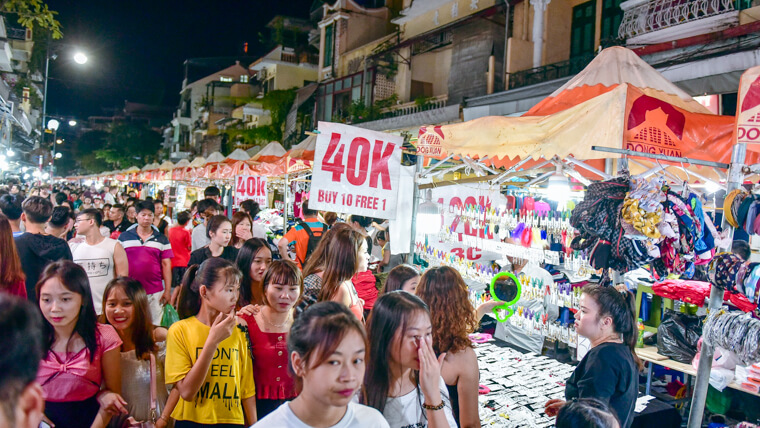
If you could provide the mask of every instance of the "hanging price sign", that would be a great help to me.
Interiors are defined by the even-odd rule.
[[[241,202],[250,199],[258,203],[261,208],[263,209],[267,207],[268,196],[267,183],[267,177],[263,176],[241,175],[237,175],[235,181],[235,206],[239,206]]]
[[[369,216],[386,219],[395,219],[400,172],[403,137],[364,129],[352,126],[321,121],[318,126],[319,133],[317,138],[310,194],[309,207],[314,209]]]

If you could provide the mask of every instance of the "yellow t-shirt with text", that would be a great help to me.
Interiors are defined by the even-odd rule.
[[[187,401],[180,399],[171,415],[175,419],[195,422],[201,424],[245,424],[244,415],[241,400],[254,396],[255,392],[252,364],[246,336],[237,326],[231,335],[219,344],[203,384],[193,401]],[[168,332],[165,368],[165,384],[174,384],[185,377],[199,357],[210,331],[210,327],[202,323],[195,316],[172,324]]]

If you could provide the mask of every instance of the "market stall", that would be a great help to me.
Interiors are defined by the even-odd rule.
[[[488,252],[559,265],[555,250],[543,248],[559,240],[558,252],[563,255],[565,271],[572,277],[604,270],[608,281],[621,282],[618,274],[651,264],[656,277],[687,273],[698,262],[711,259],[713,247],[726,248],[726,234],[720,234],[702,209],[698,187],[719,187],[720,182],[735,186],[740,184],[727,170],[730,164],[741,168],[746,154],[737,155],[732,136],[736,118],[712,115],[628,50],[616,48],[603,51],[589,67],[522,117],[489,117],[458,124],[420,128],[418,152],[440,159],[425,170],[419,157],[415,201],[420,188],[425,199],[411,219],[438,234],[418,234],[412,249],[430,265],[452,265],[473,283],[486,283],[498,272],[484,254]],[[555,214],[536,215],[537,193],[525,188],[548,180],[547,193],[553,188],[569,191],[568,177],[589,186],[581,204],[573,210],[568,223]],[[424,177],[443,176],[464,168],[479,173],[481,185],[467,187],[448,200],[420,185]],[[514,308],[520,315],[507,321],[545,335],[552,328],[540,310]],[[710,362],[698,370],[690,426],[700,426]],[[548,289],[546,297],[572,310],[577,291],[574,287]],[[517,186],[526,192],[523,208],[505,196],[502,185],[519,177],[526,177]],[[530,280],[523,287],[524,297],[544,296],[545,287]],[[560,318],[559,337],[573,336],[572,325]],[[619,159],[617,179],[610,161],[600,168],[594,159]],[[664,237],[660,231],[666,216],[674,234]],[[486,293],[472,289],[473,303],[479,303]],[[723,301],[723,292],[709,307],[715,311]],[[504,244],[497,241],[507,236],[518,244]],[[745,157],[756,164],[757,154],[750,151]],[[581,241],[567,241],[578,232]],[[711,349],[703,347],[703,354],[712,357]],[[495,171],[496,166],[506,168],[505,172]],[[643,160],[627,159],[639,155]],[[622,169],[629,172],[619,178]],[[616,220],[610,224],[610,212]],[[551,239],[558,233],[562,239]]]

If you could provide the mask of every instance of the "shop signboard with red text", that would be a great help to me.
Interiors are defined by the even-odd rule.
[[[234,202],[235,206],[239,206],[241,202],[249,199],[253,200],[259,204],[260,208],[264,209],[268,207],[267,176],[247,175],[239,175],[235,177],[235,200]]]
[[[398,193],[403,137],[346,125],[327,122],[319,122],[312,177],[309,206],[314,209],[367,216],[386,219],[395,219]]]

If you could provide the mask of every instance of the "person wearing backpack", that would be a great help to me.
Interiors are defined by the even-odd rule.
[[[286,260],[290,260],[296,263],[299,268],[303,268],[308,258],[314,250],[321,239],[326,227],[317,217],[317,211],[309,208],[307,200],[302,204],[303,220],[298,219],[297,224],[288,231],[278,242],[278,247],[281,257]],[[295,253],[295,259],[291,256]]]

